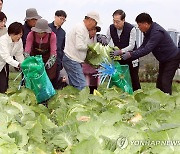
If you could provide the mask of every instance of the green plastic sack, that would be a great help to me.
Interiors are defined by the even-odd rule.
[[[129,71],[129,66],[127,65],[120,65],[119,62],[115,62],[114,67],[115,65],[116,70],[114,74],[111,76],[111,80],[109,86],[110,88],[114,85],[120,88],[125,92],[130,93],[128,94],[133,94],[132,83],[131,84],[131,79]]]
[[[38,103],[40,103],[47,100],[51,97],[56,93],[48,76],[47,75],[41,55],[36,55],[38,56],[29,56],[29,57],[25,59],[21,65],[22,70],[25,78],[25,84],[26,88],[32,89],[36,96],[36,98]]]

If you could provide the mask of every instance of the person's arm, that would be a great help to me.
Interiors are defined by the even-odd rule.
[[[142,57],[148,54],[154,50],[154,49],[159,43],[163,38],[164,36],[162,31],[155,31],[150,37],[150,38],[145,45],[144,42],[141,47],[137,49],[132,52],[131,53],[131,57],[132,59],[136,59],[140,57]]]
[[[50,55],[58,56],[57,55],[57,42],[56,35],[53,31],[50,35],[51,35],[50,42]]]
[[[10,52],[11,49],[9,47],[10,44],[9,43],[7,40],[1,40],[0,43],[0,56],[5,62],[14,67],[17,67],[18,69],[19,62],[14,59],[13,58],[10,54],[11,50]]]
[[[126,47],[122,49],[121,49],[123,53],[127,52],[128,51],[133,51],[134,47],[135,47],[136,37],[136,31],[135,27],[133,28],[132,29],[130,33],[129,43],[130,44]]]
[[[32,30],[28,35],[26,40],[25,51],[24,50],[25,54],[24,52],[26,58],[27,55],[30,55],[32,49],[34,37],[33,34]]]
[[[108,45],[107,39],[106,35],[100,34],[96,34],[96,38],[97,42],[101,43],[103,45]]]
[[[17,45],[16,51],[17,51],[15,54],[15,56],[16,60],[20,63],[22,63],[24,59],[23,52],[23,44],[21,39],[20,39]]]
[[[89,33],[86,34],[84,31],[85,30],[81,27],[77,27],[76,31],[76,35],[75,40],[76,38],[75,42],[76,42],[75,46],[77,50],[83,51],[88,49],[88,40],[86,40],[86,36],[89,40]]]
[[[110,40],[111,40],[110,27],[109,27],[107,31],[106,37],[108,38],[106,39],[108,44],[109,44]]]
[[[50,56],[48,60],[45,65],[46,69],[49,69],[55,64],[57,55],[57,46],[56,42],[57,42],[56,38],[56,34],[53,32],[49,35],[51,35],[50,42]]]

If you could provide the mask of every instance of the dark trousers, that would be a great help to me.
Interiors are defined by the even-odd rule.
[[[62,89],[68,85],[67,83],[63,81],[63,77],[61,77],[60,72],[62,69],[63,68],[62,65],[58,65],[57,63],[56,76],[52,81],[51,81],[54,88],[57,89]]]
[[[57,89],[58,89],[58,84],[60,77],[60,72],[62,68],[61,66],[57,64],[56,73],[56,77],[51,81],[53,85],[54,88]]]
[[[90,94],[94,94],[93,93],[96,88],[97,91],[97,86],[89,86],[90,92]]]
[[[171,96],[172,92],[172,84],[173,78],[177,69],[178,69],[180,62],[180,51],[179,54],[175,57],[168,61],[163,63],[159,63],[159,72],[156,84],[157,89],[158,88],[165,93],[169,93]]]
[[[140,89],[141,89],[141,87],[139,79],[139,74],[138,76],[139,70],[139,63],[138,61],[138,66],[134,67],[133,68],[132,60],[129,60],[123,61],[122,60],[118,62],[122,65],[123,65],[127,64],[129,67],[129,68],[131,79],[133,90],[134,91]]]
[[[7,91],[8,87],[9,73],[9,66],[7,63],[4,68],[1,70],[0,75],[0,93],[5,93]]]

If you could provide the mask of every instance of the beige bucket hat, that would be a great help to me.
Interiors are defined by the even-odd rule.
[[[101,24],[100,18],[98,13],[93,11],[88,13],[87,14],[86,16],[91,18],[95,20],[98,24]]]

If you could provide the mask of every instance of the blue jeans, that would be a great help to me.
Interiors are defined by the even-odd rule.
[[[63,61],[62,59],[64,69],[65,69],[68,76],[69,82],[70,85],[80,90],[82,90],[86,85],[87,87],[86,81],[82,68],[81,64],[77,62],[72,60],[65,55],[63,57]]]

